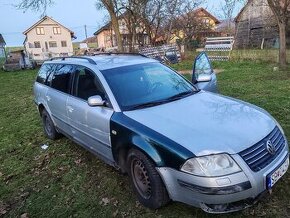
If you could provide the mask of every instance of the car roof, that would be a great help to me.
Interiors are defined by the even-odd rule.
[[[72,64],[76,64],[88,66],[88,64],[90,64],[96,67],[100,70],[104,70],[109,69],[125,66],[140,64],[156,62],[158,62],[157,60],[146,57],[142,55],[134,54],[98,54],[100,55],[92,56],[68,57],[55,59],[55,60],[46,61],[43,63],[55,63]]]

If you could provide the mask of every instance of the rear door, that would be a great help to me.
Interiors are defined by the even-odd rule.
[[[74,139],[87,147],[95,153],[99,154],[107,160],[112,161],[113,159],[111,148],[110,137],[110,119],[113,113],[113,110],[109,102],[106,94],[100,82],[95,73],[91,70],[87,68],[82,66],[78,66],[75,70],[74,80],[73,85],[73,96],[68,97],[67,107],[68,115],[71,128]],[[93,107],[89,106],[87,102],[88,98],[96,95],[101,96],[107,103],[106,105]]]
[[[54,120],[56,127],[68,134],[70,134],[70,130],[67,111],[66,108],[68,97],[71,90],[72,73],[73,73],[74,66],[72,65],[57,64],[54,72],[49,79],[50,81],[50,87],[52,88],[49,88],[46,94],[46,99],[52,118]]]

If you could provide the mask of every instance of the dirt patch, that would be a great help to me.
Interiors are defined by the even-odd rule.
[[[184,75],[185,74],[192,74],[192,70],[181,70],[183,71],[179,71],[177,72]],[[217,74],[218,74],[224,71],[224,69],[214,69],[214,73]]]

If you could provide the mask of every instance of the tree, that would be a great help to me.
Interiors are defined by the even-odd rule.
[[[111,19],[112,27],[114,31],[116,38],[118,49],[119,52],[123,52],[124,50],[124,48],[122,42],[122,37],[120,31],[118,19],[118,13],[120,9],[120,5],[118,1],[116,0],[98,0],[96,3],[97,10],[98,9],[105,8],[108,12]]]
[[[18,9],[26,11],[26,10],[30,9],[34,11],[42,11],[42,15],[45,15],[47,7],[53,4],[53,0],[22,0],[17,6]]]
[[[286,68],[287,64],[286,55],[286,27],[288,23],[288,21],[290,17],[290,0],[267,0],[269,6],[274,14],[275,17],[278,23],[279,31],[280,44],[279,51],[279,63],[282,68]]]

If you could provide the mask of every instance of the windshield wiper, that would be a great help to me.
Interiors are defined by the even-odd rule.
[[[157,101],[149,102],[132,106],[131,108],[130,106],[130,110],[142,109],[143,108],[151,107],[159,105],[166,103],[183,98],[191,95],[195,93],[199,92],[199,90],[197,91],[190,90],[190,91],[181,92],[181,93],[175,95],[165,99]]]
[[[198,92],[199,91],[195,91],[191,90],[189,91],[187,91],[179,93],[168,98],[165,100],[170,101],[177,100],[191,95]]]
[[[132,106],[131,108],[130,106],[130,110],[140,109],[150,107],[156,106],[164,103],[168,102],[168,100],[159,100],[161,101],[156,101],[144,103]]]

